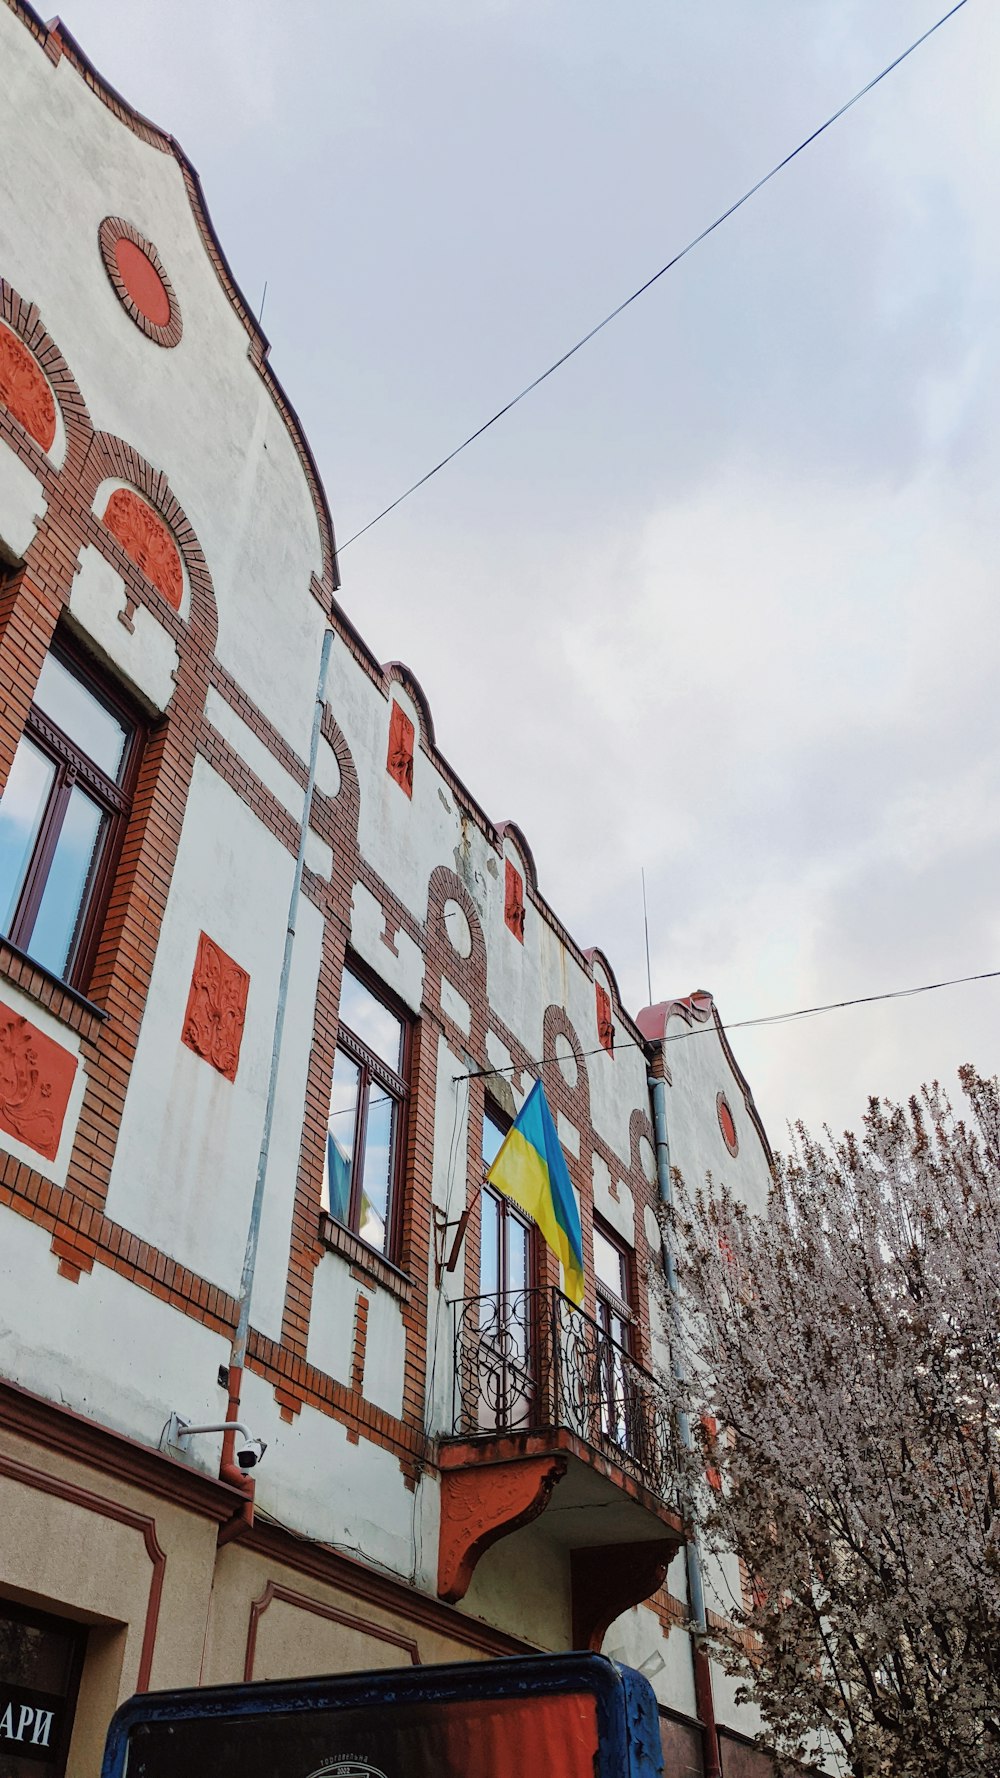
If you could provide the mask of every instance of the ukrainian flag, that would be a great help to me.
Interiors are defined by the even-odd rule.
[[[582,1232],[576,1200],[559,1140],[540,1080],[532,1088],[487,1174],[488,1182],[533,1218],[549,1247],[563,1265],[565,1294],[579,1307],[584,1301]]]

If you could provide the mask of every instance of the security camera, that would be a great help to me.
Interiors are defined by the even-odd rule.
[[[252,1438],[236,1454],[237,1462],[241,1470],[247,1472],[255,1468],[262,1458],[267,1448],[265,1441],[259,1438]]]
[[[243,1472],[248,1472],[255,1468],[262,1458],[267,1447],[265,1441],[253,1435],[241,1421],[230,1421],[194,1426],[182,1416],[173,1412],[161,1433],[159,1449],[166,1451],[187,1451],[189,1440],[196,1436],[221,1433],[229,1434],[238,1433],[246,1443],[236,1453],[237,1464]]]

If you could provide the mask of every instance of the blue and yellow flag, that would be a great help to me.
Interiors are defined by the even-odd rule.
[[[576,1200],[559,1140],[540,1080],[532,1088],[487,1174],[488,1182],[533,1218],[549,1247],[563,1265],[565,1294],[578,1306],[584,1302],[582,1231]]]

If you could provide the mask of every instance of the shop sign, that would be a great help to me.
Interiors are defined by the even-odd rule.
[[[56,1694],[45,1693],[0,1681],[0,1756],[16,1754],[19,1759],[51,1762],[61,1742],[66,1699]]]
[[[535,1778],[662,1778],[660,1738],[656,1700],[645,1678],[602,1657],[575,1654],[339,1676],[333,1678],[143,1695],[123,1706],[112,1723],[101,1778],[175,1778],[179,1772],[212,1774],[212,1778]]]

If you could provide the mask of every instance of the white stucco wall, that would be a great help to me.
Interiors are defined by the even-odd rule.
[[[219,657],[301,755],[306,753],[319,660],[322,614],[309,592],[310,575],[322,569],[318,525],[305,478],[287,430],[247,353],[248,340],[205,251],[175,157],[143,142],[94,97],[66,57],[54,66],[7,7],[0,10],[0,65],[4,70],[4,109],[18,126],[3,133],[4,203],[0,210],[0,269],[23,298],[38,305],[43,321],[76,378],[96,428],[121,436],[167,476],[198,537],[213,579],[219,610]],[[98,246],[98,226],[107,215],[124,217],[155,245],[177,295],[184,324],[180,343],[169,350],[155,345],[134,325],[112,290]]]
[[[71,587],[69,610],[75,625],[148,707],[159,715],[167,709],[175,688],[174,676],[179,664],[178,652],[168,632],[144,606],[137,606],[129,628],[118,620],[128,601],[124,580],[94,546],[88,545],[81,551],[78,570]]]
[[[307,1405],[291,1424],[279,1420],[271,1385],[249,1371],[244,1377],[243,1410],[251,1429],[268,1440],[268,1452],[256,1471],[259,1506],[306,1534],[407,1579],[414,1568],[414,1522],[417,1517],[414,1495],[406,1486],[397,1457],[365,1439],[349,1445],[344,1425]]]
[[[74,1285],[59,1277],[49,1232],[5,1208],[0,1210],[0,1370],[10,1380],[155,1448],[168,1415],[176,1409],[195,1421],[220,1418],[226,1404],[216,1381],[218,1366],[228,1360],[228,1342],[99,1263]]]
[[[672,1166],[679,1168],[689,1185],[702,1184],[707,1174],[726,1183],[752,1207],[763,1207],[770,1179],[767,1159],[758,1133],[744,1101],[742,1085],[734,1074],[713,1024],[688,1023],[677,1013],[668,1020],[664,1056],[672,1080],[666,1091],[666,1109]],[[724,1092],[732,1113],[738,1140],[738,1155],[732,1157],[722,1136],[717,1115],[717,1094]]]
[[[40,481],[10,447],[0,441],[0,556],[14,562],[23,558],[35,535],[37,524],[45,514],[46,502]]]
[[[260,1143],[293,858],[203,760],[197,759],[112,1174],[108,1213],[176,1259],[232,1293],[238,1288]],[[320,915],[302,898],[290,985],[253,1307],[253,1323],[275,1337],[279,1332],[322,936]],[[232,1083],[180,1041],[198,938],[203,930],[252,977],[237,1077]]]

